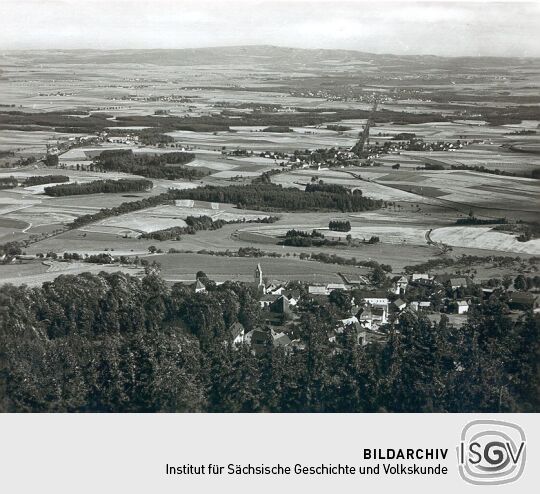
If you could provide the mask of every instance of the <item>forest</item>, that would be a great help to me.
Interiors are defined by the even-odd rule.
[[[531,312],[516,320],[508,317],[504,303],[494,297],[474,308],[463,328],[454,328],[444,316],[436,325],[419,315],[408,314],[388,333],[386,342],[356,346],[354,332],[347,328],[331,343],[328,336],[346,309],[351,300],[339,292],[323,303],[305,297],[299,309],[300,316],[294,327],[292,336],[302,341],[305,347],[287,352],[272,345],[269,332],[263,351],[254,356],[246,345],[234,346],[229,328],[238,321],[248,330],[263,327],[257,293],[250,287],[234,281],[218,286],[202,277],[208,292],[197,295],[190,286],[179,284],[168,287],[156,271],[150,269],[142,280],[122,273],[63,275],[39,288],[7,285],[0,287],[0,412],[449,412],[539,412],[539,319]]]
[[[352,193],[347,189],[343,188],[334,191],[318,190],[308,191],[309,184],[304,192],[291,188],[284,188],[280,185],[256,183],[244,186],[233,185],[226,187],[206,186],[193,189],[175,190],[175,199],[188,199],[212,202],[232,203],[241,208],[251,208],[261,210],[286,211],[320,211],[327,210],[331,211],[352,212],[377,209],[381,207],[383,201],[363,197],[360,191]]]
[[[97,169],[103,171],[115,171],[143,176],[148,178],[165,179],[173,180],[178,179],[186,179],[191,180],[203,177],[208,173],[199,169],[181,166],[193,161],[195,155],[191,153],[181,152],[170,152],[159,154],[134,154],[130,148],[129,150],[107,150],[102,152],[96,159],[94,163]]]
[[[143,179],[121,179],[117,180],[98,180],[85,183],[74,183],[58,185],[50,187],[45,187],[44,194],[55,197],[74,195],[94,194],[101,193],[114,193],[137,192],[147,191],[152,188],[153,184],[151,181]]]

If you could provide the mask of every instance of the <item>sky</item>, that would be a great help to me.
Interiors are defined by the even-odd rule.
[[[540,56],[540,2],[470,2],[411,1],[269,0],[0,0],[0,50],[27,49],[81,49],[192,48],[214,46],[267,44],[304,48],[341,48],[377,53],[412,54],[430,54],[446,56]]]

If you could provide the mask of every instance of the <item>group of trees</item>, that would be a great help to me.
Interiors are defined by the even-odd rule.
[[[349,221],[347,220],[331,220],[329,223],[329,229],[335,231],[347,232],[351,230],[351,225]]]
[[[479,172],[483,173],[499,175],[510,176],[516,176],[516,173],[511,172],[503,170],[497,169],[488,168],[482,165],[470,165],[460,164],[458,165],[451,165],[451,169],[456,170],[470,170]]]
[[[199,169],[182,166],[190,162],[195,158],[195,154],[184,152],[169,152],[158,154],[134,154],[132,150],[127,150],[104,150],[95,160],[94,165],[98,170],[107,171],[116,171],[138,175],[150,178],[167,179],[171,180],[180,179],[186,179],[191,180],[201,178],[208,173]]]
[[[340,243],[336,241],[331,241],[324,238],[324,235],[316,230],[312,230],[312,232],[308,232],[299,230],[292,229],[287,231],[284,239],[282,242],[283,245],[299,247],[305,247],[331,245],[333,246]]]
[[[53,186],[44,188],[44,193],[49,196],[58,197],[62,196],[104,193],[142,192],[151,189],[153,185],[151,181],[143,179],[121,179],[117,180],[100,180],[83,183],[73,183]]]
[[[330,297],[329,303],[317,303],[306,298],[291,334],[302,341],[304,348],[287,352],[274,347],[268,330],[264,351],[255,356],[246,345],[234,349],[229,329],[237,320],[248,330],[262,326],[256,291],[242,284],[228,282],[218,287],[204,278],[208,293],[196,295],[191,288],[178,283],[170,289],[156,273],[138,279],[122,273],[86,275],[63,275],[39,288],[6,286],[0,287],[0,411],[63,412],[67,411],[152,412],[198,412],[381,412],[535,412],[539,411],[538,353],[539,349],[538,320],[531,312],[516,322],[505,315],[505,306],[493,298],[474,310],[464,328],[453,328],[444,317],[437,325],[415,314],[403,314],[398,325],[388,333],[387,342],[358,347],[355,330],[348,328],[332,344],[328,337],[342,308],[348,304],[340,297]]]
[[[0,177],[0,189],[7,189],[14,188],[18,186],[18,181],[15,177],[11,176],[9,177]]]
[[[69,181],[69,177],[61,175],[44,175],[42,176],[31,176],[26,178],[23,182],[24,186],[32,186],[51,183],[63,183]],[[15,188],[19,185],[18,179],[12,176],[8,177],[0,177],[0,189],[4,189]]]
[[[488,218],[482,219],[474,216],[472,210],[467,217],[457,219],[456,222],[457,225],[478,225],[501,224],[507,224],[507,218],[494,218],[486,219]]]
[[[58,166],[59,162],[59,158],[57,154],[47,154],[45,157],[44,161],[45,165],[50,167],[54,167]]]

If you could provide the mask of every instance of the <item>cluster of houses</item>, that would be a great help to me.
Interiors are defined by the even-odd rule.
[[[271,340],[274,346],[286,349],[303,348],[303,343],[289,331],[290,324],[297,316],[295,309],[304,297],[324,301],[336,290],[352,293],[347,317],[335,321],[335,326],[328,336],[330,342],[334,342],[346,328],[352,328],[358,344],[363,346],[376,341],[385,341],[387,334],[384,327],[388,324],[398,322],[402,315],[408,313],[423,313],[429,316],[439,317],[441,312],[453,313],[459,316],[467,313],[474,302],[474,296],[465,296],[458,298],[459,294],[467,293],[467,287],[472,286],[472,281],[466,277],[454,277],[446,275],[431,276],[421,273],[394,277],[390,286],[384,289],[373,289],[369,284],[368,280],[361,276],[354,279],[342,275],[344,282],[313,285],[308,285],[306,289],[288,289],[289,284],[276,281],[265,281],[260,263],[255,270],[252,284],[260,292],[259,305],[267,313],[266,322],[275,329],[265,329],[259,328],[246,332],[244,327],[237,321],[230,329],[235,344],[248,344],[255,353],[263,352]],[[509,292],[508,303],[511,309],[527,310],[538,306],[538,297],[528,292]],[[193,286],[196,293],[207,291],[204,284],[198,279]],[[482,296],[489,297],[493,289],[482,289]],[[424,293],[418,300],[411,300],[411,294]],[[438,302],[434,302],[433,295],[439,295]],[[454,297],[448,297],[447,293],[452,293]],[[418,291],[422,287],[430,289]]]

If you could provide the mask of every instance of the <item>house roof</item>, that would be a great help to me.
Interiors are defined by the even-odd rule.
[[[231,333],[233,337],[233,339],[237,337],[242,334],[245,330],[244,326],[239,322],[238,321],[236,322],[230,326],[229,330]]]
[[[382,308],[378,308],[376,307],[372,309],[372,315],[380,316],[381,318],[384,314],[384,309]]]
[[[459,301],[458,300],[457,305],[463,307],[470,305],[466,302],[468,301]]]
[[[341,320],[341,324],[344,326],[348,326],[349,325],[358,323],[358,318],[355,316],[354,316],[344,319]]]
[[[284,347],[289,345],[291,344],[291,340],[287,334],[283,333],[278,333],[273,336],[273,342],[274,346]]]
[[[396,283],[398,282],[403,283],[408,283],[408,279],[406,276],[400,275],[402,276],[397,275],[392,278],[392,281]]]
[[[298,299],[299,299],[301,295],[299,290],[287,290],[282,292],[282,295],[286,296],[290,301],[291,298]]]
[[[398,307],[403,306],[401,305],[406,305],[406,302],[398,298],[398,299],[394,301],[394,305]]]
[[[374,291],[360,291],[360,296],[362,299],[377,298],[387,298],[387,294],[386,291],[382,290],[376,290]]]
[[[327,285],[327,289],[330,290],[337,290],[335,289],[347,290],[347,286],[345,284],[341,283],[331,283]]]
[[[517,292],[515,291],[510,293],[509,298],[509,302],[520,303],[525,303],[530,304],[534,302],[535,298],[535,297],[532,293],[526,292]]]
[[[278,299],[279,295],[271,294],[266,294],[262,296],[261,295],[260,301],[267,301],[272,302]]]

